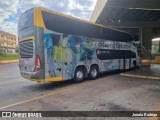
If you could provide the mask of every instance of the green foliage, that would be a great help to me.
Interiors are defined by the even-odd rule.
[[[18,60],[19,57],[18,54],[11,54],[7,53],[7,54],[0,55],[0,60]]]
[[[155,45],[152,45],[152,53],[159,53],[160,51],[159,50],[159,46]]]
[[[2,50],[4,49],[0,49],[0,56],[4,56],[6,53]]]

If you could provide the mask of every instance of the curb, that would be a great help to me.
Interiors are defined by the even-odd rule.
[[[20,61],[18,60],[0,60],[0,64],[4,64],[13,63],[18,63]]]
[[[156,76],[150,76],[138,75],[128,74],[122,73],[119,75],[123,76],[132,77],[138,78],[149,79],[160,80],[160,77]]]
[[[152,76],[148,76],[148,79],[151,79],[160,80],[160,77]]]

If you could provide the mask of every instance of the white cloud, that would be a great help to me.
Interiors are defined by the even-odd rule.
[[[69,6],[68,4],[69,9],[68,10],[72,13],[73,13],[74,16],[80,18],[84,19],[89,20],[90,17],[92,12],[93,11],[97,0],[69,0]]]
[[[17,23],[9,22],[0,22],[1,26],[0,27],[2,30],[16,35],[17,33]]]
[[[58,4],[59,7],[64,7],[66,5],[62,2],[61,2],[59,3]]]
[[[0,3],[0,29],[2,30],[16,34],[17,32],[17,21],[20,15],[27,10],[34,7],[44,7],[48,9],[49,9],[66,14],[83,19],[89,20],[89,19],[94,8],[97,0],[34,0],[30,1],[22,0],[1,0]],[[14,21],[10,20],[10,18],[15,20]],[[6,21],[6,19],[9,19],[9,21]]]
[[[15,22],[11,21],[7,21],[5,20],[10,18],[9,17],[13,16],[17,13],[18,3],[19,5],[19,0],[14,0],[14,2],[10,0],[3,0],[3,1],[1,0],[0,3],[0,29],[11,33],[16,34],[17,26],[17,24]]]
[[[3,20],[14,14],[16,14],[19,1],[18,0],[14,0],[14,2],[10,0],[1,0],[0,3],[0,22],[3,22]]]

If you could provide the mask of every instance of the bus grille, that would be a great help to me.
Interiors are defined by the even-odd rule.
[[[32,58],[33,56],[33,41],[26,41],[28,42],[23,42],[19,44],[19,51],[20,49],[19,53],[20,51],[20,57],[23,58]]]

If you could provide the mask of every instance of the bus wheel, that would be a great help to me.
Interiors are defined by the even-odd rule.
[[[96,66],[91,66],[89,74],[89,79],[93,80],[96,79],[97,79],[99,72],[98,67]]]
[[[77,67],[79,68],[76,68],[74,76],[74,82],[78,83],[83,82],[85,77],[84,70],[82,67]]]

